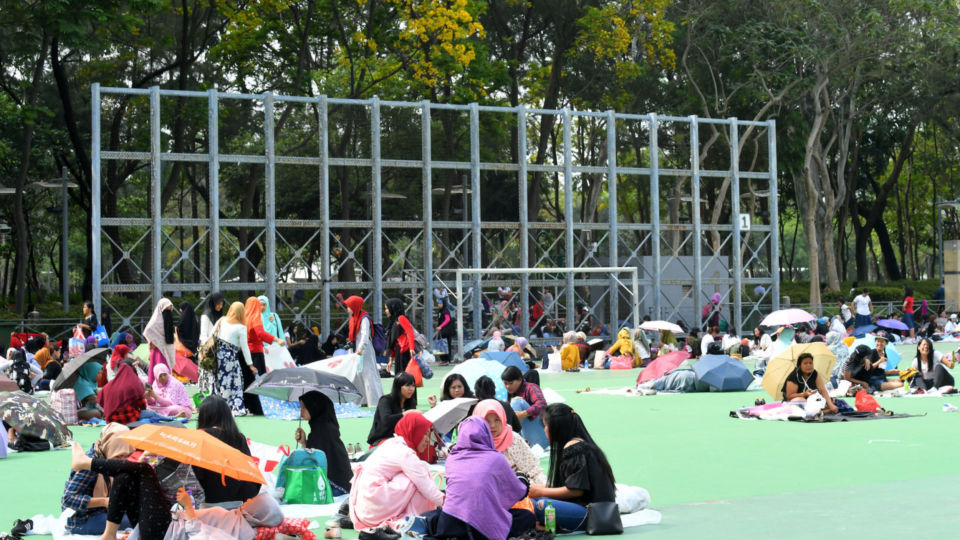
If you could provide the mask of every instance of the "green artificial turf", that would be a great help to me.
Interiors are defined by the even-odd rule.
[[[714,393],[645,396],[589,395],[576,390],[633,386],[639,370],[541,374],[543,386],[557,390],[584,419],[588,429],[607,454],[619,482],[642,486],[650,491],[653,508],[663,513],[663,523],[630,530],[628,536],[667,538],[715,537],[724,538],[778,537],[799,538],[817,534],[886,538],[908,534],[913,538],[947,538],[960,526],[960,517],[951,512],[932,511],[958,499],[954,487],[959,475],[955,450],[960,447],[960,413],[942,413],[944,401],[960,405],[960,398],[880,398],[884,408],[925,417],[825,424],[730,419],[728,412],[766,395],[762,392]],[[69,469],[69,451],[15,454],[0,462],[0,531],[7,530],[14,519],[60,512],[59,500]],[[246,436],[263,443],[292,445],[296,422],[241,417],[239,424]],[[372,419],[341,419],[344,443],[364,442]],[[439,383],[450,368],[440,368],[419,394],[421,408],[426,408],[426,395],[439,393]],[[75,439],[86,447],[98,437],[97,428],[73,427]],[[904,358],[913,358],[913,347],[901,347]],[[954,345],[942,344],[937,350],[951,350]],[[913,509],[900,515],[897,509]],[[960,380],[960,367],[953,374]]]

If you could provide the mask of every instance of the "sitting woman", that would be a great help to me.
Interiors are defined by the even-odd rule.
[[[153,416],[143,414],[147,408],[145,396],[145,388],[143,383],[136,374],[128,361],[120,362],[120,366],[114,379],[105,385],[100,392],[97,402],[103,409],[106,422],[117,422],[123,424],[128,424],[139,421],[142,416]]]
[[[104,418],[104,412],[98,403],[97,388],[98,390],[97,377],[104,366],[97,362],[88,362],[78,369],[78,377],[74,385],[74,389],[78,405],[78,420],[82,421],[89,420],[93,418]]]
[[[511,401],[510,405],[516,412],[522,428],[521,433],[531,445],[539,445],[543,448],[548,447],[548,441],[544,431],[544,425],[539,419],[540,414],[547,404],[539,386],[535,384],[525,381],[521,372],[516,366],[510,366],[505,369],[501,377]]]
[[[434,431],[432,423],[420,414],[407,414],[395,424],[395,437],[387,439],[357,468],[349,498],[349,516],[356,530],[393,527],[406,517],[420,515],[441,506],[444,501],[444,496],[431,477],[427,461]]]
[[[251,454],[245,437],[239,430],[227,402],[219,396],[211,395],[202,401],[198,410],[197,429],[201,429],[223,442],[247,455]],[[234,508],[240,506],[247,500],[258,495],[260,488],[260,484],[227,478],[223,479],[221,474],[197,467],[193,467],[194,473],[205,494],[205,505],[214,505],[226,508]]]
[[[88,471],[112,479],[114,484],[110,487],[108,500],[104,502],[107,508],[105,528],[100,540],[116,539],[119,526],[125,516],[131,526],[138,527],[140,538],[144,540],[161,540],[165,537],[171,518],[169,510],[170,505],[163,493],[155,471],[147,462],[132,462],[125,459],[111,459],[96,457],[88,457],[78,443],[73,442],[72,469],[78,473]]]
[[[104,477],[89,470],[72,471],[66,483],[61,500],[62,510],[72,509],[74,513],[66,521],[66,532],[78,535],[102,535],[106,529],[108,517],[107,510],[110,500],[110,487],[118,486],[121,482],[108,483]],[[135,451],[133,447],[119,439],[118,435],[130,430],[125,426],[113,423],[103,428],[99,439],[86,454],[87,457],[115,460],[124,460]],[[124,528],[132,526],[126,516],[118,519],[114,514],[115,523]]]
[[[604,453],[593,440],[578,414],[566,404],[559,403],[548,406],[542,414],[550,444],[549,485],[531,484],[528,495],[534,499],[534,509],[538,524],[543,524],[547,505],[552,504],[556,513],[557,531],[583,531],[586,527],[587,506],[595,502],[615,502],[615,479],[609,463]]]
[[[749,343],[750,351],[752,355],[767,356],[769,353],[772,343],[770,335],[763,332],[759,327],[755,327],[754,329],[752,338]]]
[[[443,383],[441,401],[460,398],[473,398],[474,394],[470,389],[466,380],[461,374],[453,373],[446,377]],[[437,401],[435,394],[427,397],[430,408],[436,407]]]
[[[661,336],[657,354],[662,355],[671,352],[677,351],[679,347],[678,342],[672,331],[668,330],[663,330],[660,332]]]
[[[338,496],[349,493],[353,474],[347,452],[341,438],[339,425],[333,403],[327,396],[318,391],[311,391],[302,395],[299,399],[301,406],[301,417],[309,423],[310,431],[309,436],[299,427],[295,433],[295,440],[305,448],[320,450],[324,452],[328,465],[327,474],[334,496]]]
[[[924,336],[918,344],[916,355],[911,366],[919,372],[913,377],[911,384],[920,389],[926,391],[946,386],[954,386],[954,379],[948,370],[954,368],[954,361],[948,356],[934,350],[932,341]]]
[[[44,347],[35,352],[34,359],[39,366],[43,373],[37,385],[37,390],[50,390],[50,386],[56,379],[62,371],[62,367],[58,359],[55,359],[49,348]]]
[[[797,368],[791,371],[786,380],[783,390],[785,401],[804,402],[811,396],[818,392],[826,401],[826,411],[837,414],[838,410],[828,393],[823,379],[814,368],[813,356],[809,353],[801,353],[797,359]]]
[[[513,470],[529,479],[530,483],[542,485],[546,483],[546,477],[540,461],[533,453],[526,441],[519,434],[514,433],[507,421],[505,409],[500,402],[494,399],[487,399],[478,403],[472,412],[472,416],[483,419],[487,422],[491,433],[496,450],[503,454]]]
[[[559,351],[561,360],[561,369],[565,371],[578,371],[578,367],[581,361],[579,349],[576,344],[576,332],[570,332],[563,333],[562,345],[559,350],[554,346],[552,346],[553,352]]]
[[[165,364],[159,363],[154,366],[155,381],[151,390],[146,391],[147,403],[149,408],[164,416],[190,418],[193,412],[193,404],[183,384],[178,380],[170,375],[169,367]]]
[[[427,538],[464,539],[485,538],[493,540],[505,540],[509,537],[515,537],[536,526],[533,515],[529,510],[518,509],[511,512],[511,507],[526,497],[528,485],[518,478],[504,457],[494,446],[494,439],[486,423],[480,418],[471,417],[464,420],[458,428],[458,439],[446,463],[446,495],[442,509],[425,514]]]
[[[505,344],[502,338],[502,332],[498,330],[493,332],[492,338],[489,341],[487,347],[487,351],[494,352],[500,352],[505,350]]]
[[[372,447],[377,446],[384,441],[389,439],[393,436],[395,427],[402,418],[410,413],[420,413],[416,409],[417,401],[415,377],[407,373],[402,373],[394,378],[391,393],[380,397],[376,409],[372,426],[368,435],[367,443]]]
[[[618,332],[617,341],[608,349],[607,354],[612,357],[617,354],[621,358],[627,357],[633,363],[634,367],[639,367],[638,358],[634,349],[634,343],[631,337],[629,329],[623,328]]]

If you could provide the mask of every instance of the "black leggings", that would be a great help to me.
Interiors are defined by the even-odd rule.
[[[107,510],[107,521],[119,524],[125,514],[132,526],[139,525],[140,535],[143,540],[163,540],[171,521],[170,504],[164,495],[154,469],[146,463],[131,462],[123,460],[92,459],[91,471],[113,479]]]
[[[924,390],[928,390],[945,386],[954,386],[954,378],[943,364],[938,363],[934,369],[933,378],[929,379],[924,379],[921,373],[913,378],[913,384],[917,387]]]
[[[244,403],[247,409],[251,414],[260,416],[264,415],[258,395],[254,394],[244,393]],[[256,377],[251,369],[245,362],[241,356],[239,359],[242,373],[244,389],[248,388],[256,379]],[[261,375],[265,374],[265,359],[263,353],[251,353],[251,360]]]
[[[412,359],[412,353],[408,351],[406,352],[398,353],[394,360],[394,375],[397,376],[400,374],[405,372],[407,367],[409,363]]]

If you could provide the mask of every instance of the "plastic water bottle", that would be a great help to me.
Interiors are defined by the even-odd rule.
[[[556,518],[555,509],[552,502],[548,502],[548,503],[544,511],[545,515],[545,526],[546,530],[552,533],[556,534]]]
[[[957,412],[958,408],[954,405],[950,403],[944,403],[942,407],[943,412]]]

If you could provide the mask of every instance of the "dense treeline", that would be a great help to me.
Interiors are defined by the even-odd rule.
[[[27,188],[35,180],[56,177],[63,166],[79,187],[71,191],[71,257],[74,281],[90,289],[90,84],[306,95],[517,105],[777,120],[780,181],[781,266],[786,279],[810,278],[810,301],[817,304],[822,282],[836,290],[845,279],[921,279],[934,275],[937,252],[935,198],[955,199],[958,152],[960,16],[956,2],[867,0],[859,1],[638,0],[634,1],[512,0],[176,0],[32,1],[0,4],[0,179],[18,191],[0,204],[12,232],[1,246],[3,289],[20,307],[44,295],[44,276],[60,277],[58,219],[48,211],[57,194]],[[144,163],[109,161],[102,172],[105,216],[144,215],[149,177]],[[104,149],[142,149],[148,145],[146,101],[138,98],[106,99],[102,116]],[[170,99],[164,101],[164,148],[174,153],[206,150],[206,108],[188,100]],[[206,194],[205,169],[177,163],[163,170],[162,202],[167,215],[202,216]],[[236,166],[221,170],[225,216],[256,217],[262,213],[262,168]],[[317,145],[310,108],[289,106],[277,110],[278,153]],[[238,107],[220,124],[220,152],[242,153],[261,145],[253,125],[256,112]],[[338,190],[334,210],[343,220],[363,215],[364,175],[340,168],[331,180]],[[361,154],[367,118],[355,111],[331,111],[340,127],[331,143],[331,155]],[[534,174],[528,188],[529,215],[547,218],[560,212],[556,185],[548,175]],[[559,124],[552,116],[530,126],[530,161],[553,163]],[[585,222],[599,219],[602,178],[584,174],[578,185],[578,211]],[[455,116],[436,115],[440,155],[456,156],[463,151],[464,128]],[[401,118],[384,118],[385,145],[401,153],[410,138]],[[456,212],[455,174],[435,179],[442,191],[437,211],[446,218]],[[725,185],[705,191],[704,220],[723,220]],[[278,194],[278,214],[304,214],[317,200]],[[117,271],[122,280],[136,281],[139,268],[149,268],[149,248],[135,261],[121,261]],[[254,233],[241,229],[232,232],[254,262],[260,256]],[[577,124],[582,140],[602,139],[602,124]],[[620,210],[644,218],[639,201],[623,200]],[[606,156],[581,148],[580,160],[603,164]],[[404,192],[404,176],[384,178],[390,191]],[[504,126],[483,126],[508,141],[516,134]],[[715,131],[701,137],[704,147],[728,136]],[[315,176],[291,173],[288,182],[315,183]],[[179,241],[188,246],[200,233],[180,230]],[[947,209],[947,238],[957,220],[952,209]],[[747,154],[759,139],[754,133],[741,145]],[[255,269],[241,263],[238,277],[249,277]],[[517,152],[515,143],[484,152]],[[199,272],[207,266],[200,254],[197,267],[182,272]],[[104,245],[120,261],[121,246]],[[491,183],[517,181],[492,175]],[[345,260],[342,276],[355,271]],[[497,204],[483,212],[496,218]],[[348,240],[356,231],[340,231]]]

